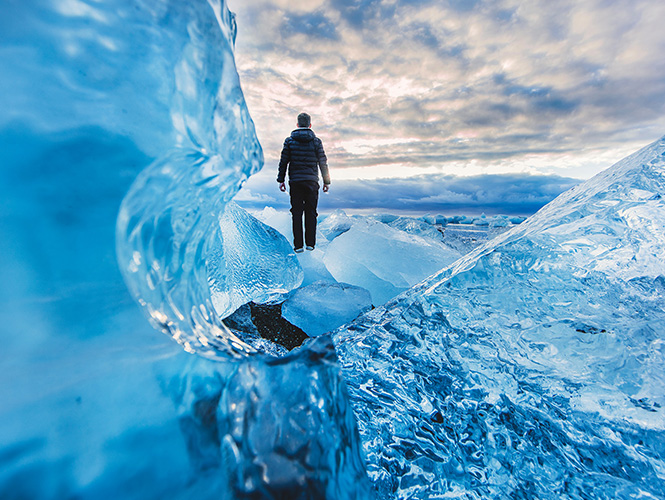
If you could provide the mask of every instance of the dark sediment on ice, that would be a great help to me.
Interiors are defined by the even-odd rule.
[[[282,304],[269,305],[257,304],[250,302],[251,318],[261,337],[281,345],[290,350],[301,345],[308,337],[301,329],[295,326],[283,318],[281,312]]]
[[[242,306],[230,316],[223,320],[226,325],[233,330],[259,336],[272,342],[291,350],[301,345],[308,337],[306,333],[283,318],[281,312],[282,304],[258,304],[251,302]]]

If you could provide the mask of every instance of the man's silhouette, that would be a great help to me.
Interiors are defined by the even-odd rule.
[[[317,211],[319,184],[319,169],[324,182],[323,191],[327,192],[331,183],[326,157],[321,140],[317,138],[311,128],[311,117],[306,113],[300,113],[297,118],[297,127],[285,141],[282,149],[277,180],[281,191],[286,191],[285,178],[288,168],[293,234],[294,250],[299,253],[303,251],[303,212],[305,219],[305,230],[304,239],[307,250],[314,250],[316,242]]]

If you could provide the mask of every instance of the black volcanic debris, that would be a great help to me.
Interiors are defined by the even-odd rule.
[[[230,316],[223,321],[232,330],[253,334],[258,334],[263,338],[280,345],[290,350],[300,346],[308,337],[305,332],[282,317],[281,310],[283,304],[258,304],[251,302],[240,308]]]
[[[290,350],[301,345],[308,337],[301,329],[292,324],[282,317],[282,304],[268,305],[256,304],[250,301],[251,318],[261,337],[281,345]]]

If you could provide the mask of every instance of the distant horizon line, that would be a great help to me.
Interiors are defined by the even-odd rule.
[[[359,208],[347,208],[335,207],[333,208],[321,208],[317,211],[319,216],[327,216],[339,210],[343,211],[348,215],[361,215],[365,216],[380,215],[390,215],[415,217],[437,216],[441,216],[449,218],[456,217],[480,217],[484,215],[489,218],[492,217],[522,217],[527,218],[535,214],[539,210],[533,211],[524,211],[520,212],[483,210],[476,207],[467,207],[467,209],[436,211],[429,211],[405,209],[391,209],[379,207]],[[262,207],[243,201],[234,201],[240,206],[246,210],[259,212],[267,208],[271,208],[278,212],[289,212],[289,207],[286,205],[282,206],[266,205]]]

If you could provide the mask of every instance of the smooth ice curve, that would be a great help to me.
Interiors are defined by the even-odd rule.
[[[215,358],[244,356],[257,351],[236,336],[222,323],[221,318],[248,291],[229,289],[239,284],[232,273],[225,273],[222,231],[218,217],[246,179],[262,167],[263,157],[240,87],[233,56],[235,21],[223,2],[210,2],[206,5],[195,3],[173,12],[165,5],[164,20],[169,29],[147,31],[164,39],[149,41],[149,46],[161,42],[160,50],[170,54],[161,76],[170,92],[161,104],[169,109],[173,142],[164,146],[158,158],[137,177],[123,200],[118,218],[116,234],[118,261],[128,287],[147,315],[154,327],[171,336],[188,351]],[[253,283],[253,295],[259,294],[260,283]],[[153,24],[150,20],[138,19],[137,23]],[[293,273],[292,265],[285,274]]]

